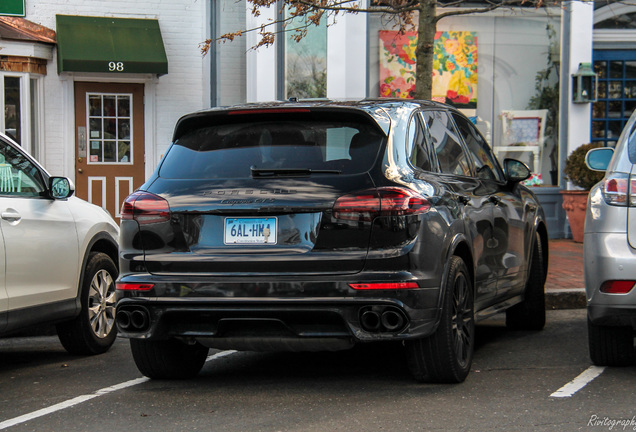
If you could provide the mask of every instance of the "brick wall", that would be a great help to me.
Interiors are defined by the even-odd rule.
[[[206,39],[208,6],[205,0],[148,0],[144,1],[118,0],[40,0],[26,2],[26,19],[55,30],[55,14],[158,19],[168,59],[169,73],[158,78],[155,85],[155,131],[147,131],[146,144],[155,147],[155,160],[146,160],[154,168],[158,158],[169,145],[175,121],[183,114],[209,106],[209,95],[204,90],[204,82],[209,79],[198,45],[202,41]],[[73,145],[74,137],[70,136],[68,123],[73,121],[73,103],[68,96],[73,82],[57,74],[57,58],[48,63],[48,72],[44,80],[44,110],[43,151],[40,158],[47,169],[52,173],[73,176]]]

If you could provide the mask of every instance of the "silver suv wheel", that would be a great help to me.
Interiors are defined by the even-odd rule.
[[[100,269],[93,277],[90,286],[88,305],[89,320],[93,331],[96,337],[100,338],[104,338],[108,336],[112,330],[115,322],[115,310],[116,306],[115,291],[115,284],[112,275],[104,269]]]

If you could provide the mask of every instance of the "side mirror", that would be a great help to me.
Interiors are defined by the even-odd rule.
[[[614,149],[609,147],[604,147],[602,148],[596,148],[591,150],[587,153],[585,158],[585,162],[588,168],[594,171],[606,171],[612,158],[614,153]]]
[[[514,159],[505,159],[503,163],[504,167],[504,173],[507,181],[513,183],[517,183],[527,179],[531,176],[531,172],[525,163]]]
[[[64,177],[49,177],[49,190],[52,198],[57,199],[65,199],[73,195],[74,191],[75,191],[74,186],[68,178]]]

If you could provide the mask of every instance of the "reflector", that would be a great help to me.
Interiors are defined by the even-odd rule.
[[[364,284],[366,283],[354,284],[349,284],[350,287],[357,290],[368,290],[391,289],[410,289],[419,288],[418,284],[414,282],[401,282],[397,283],[372,283]]]
[[[130,283],[116,283],[116,289],[118,290],[129,291],[146,291],[151,290],[154,286],[154,284],[148,284],[140,283],[142,284]]]
[[[631,291],[636,283],[636,281],[606,281],[601,285],[600,291],[604,293],[615,294],[625,294]]]

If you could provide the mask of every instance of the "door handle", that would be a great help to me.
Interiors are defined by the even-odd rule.
[[[78,173],[82,174],[83,173],[83,169],[79,168],[81,169],[78,169]]]
[[[2,219],[7,221],[11,223],[15,223],[21,220],[21,215],[16,211],[12,209],[8,209],[4,211],[3,211],[0,216],[2,217]]]

